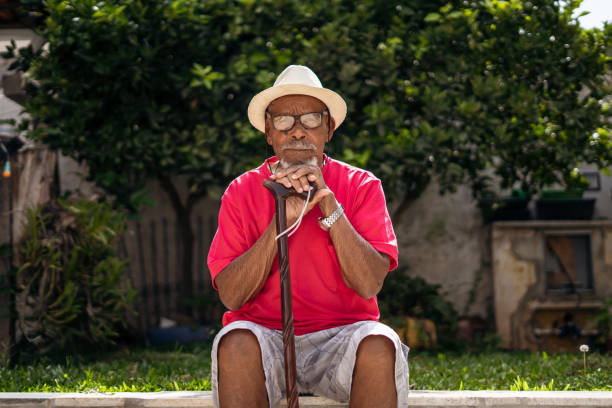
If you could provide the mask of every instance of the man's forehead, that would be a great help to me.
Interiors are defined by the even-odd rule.
[[[286,95],[272,101],[268,106],[268,110],[270,113],[283,112],[292,112],[301,111],[308,112],[325,110],[327,107],[323,102],[316,98],[306,95]]]

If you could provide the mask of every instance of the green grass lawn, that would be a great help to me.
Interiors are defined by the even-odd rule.
[[[557,354],[497,351],[465,354],[453,353],[423,353],[415,351],[409,355],[411,374],[410,384],[414,384],[414,389],[443,390],[566,390],[612,391],[612,355],[603,355],[599,353],[587,353],[587,367],[585,375],[582,352]]]
[[[123,348],[118,351],[94,356],[67,357],[62,364],[43,359],[34,364],[18,366],[12,368],[0,367],[0,392],[136,392],[198,390],[210,390],[210,359],[211,343],[193,346],[173,348]]]
[[[119,391],[210,390],[210,344],[173,348],[124,348],[118,351],[101,355],[80,357],[68,357],[62,364],[43,359],[34,364],[18,366],[12,368],[0,367],[0,392],[102,392]],[[411,351],[409,359],[411,374],[411,383],[414,389],[462,390],[603,390],[612,391],[612,354],[587,353],[587,370],[584,374],[582,353],[556,354],[518,352],[446,353]]]

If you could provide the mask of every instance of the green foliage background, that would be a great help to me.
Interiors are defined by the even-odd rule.
[[[208,194],[218,195],[234,176],[260,163],[266,154],[263,137],[247,123],[246,106],[253,95],[273,83],[275,76],[289,63],[310,65],[326,86],[339,92],[348,102],[348,119],[341,127],[328,149],[336,157],[371,170],[383,179],[388,197],[406,203],[419,196],[433,175],[439,177],[442,191],[452,190],[459,183],[469,183],[477,198],[499,188],[520,187],[531,195],[544,185],[559,181],[569,186],[584,183],[575,169],[582,162],[608,167],[612,157],[608,125],[611,116],[602,77],[609,67],[610,28],[584,32],[570,16],[580,1],[533,0],[419,1],[333,0],[305,2],[296,0],[166,0],[152,1],[130,0],[27,0],[23,3],[41,19],[40,35],[49,42],[42,50],[10,50],[4,56],[19,56],[13,67],[29,73],[27,110],[32,122],[22,124],[35,137],[90,165],[90,178],[133,209],[142,204],[144,180],[182,174],[195,198]]]

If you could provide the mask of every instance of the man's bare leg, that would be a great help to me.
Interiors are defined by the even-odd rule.
[[[218,388],[220,408],[249,407],[264,408],[268,407],[268,401],[260,347],[255,335],[250,330],[236,329],[223,336],[218,346]]]
[[[353,376],[349,408],[397,408],[397,393],[395,383],[395,360],[396,352],[395,347],[391,340],[383,336],[368,336],[363,339],[358,347]]]

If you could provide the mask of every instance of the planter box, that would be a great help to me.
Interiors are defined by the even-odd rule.
[[[483,216],[486,223],[505,220],[510,221],[529,220],[531,217],[528,207],[529,199],[521,197],[510,197],[502,199],[484,199],[480,201],[484,206]],[[497,206],[497,208],[492,208],[493,206]]]
[[[573,220],[577,219],[584,220],[592,219],[594,211],[595,198],[582,199],[578,198],[542,198],[536,201],[536,213],[538,219],[551,220]]]

